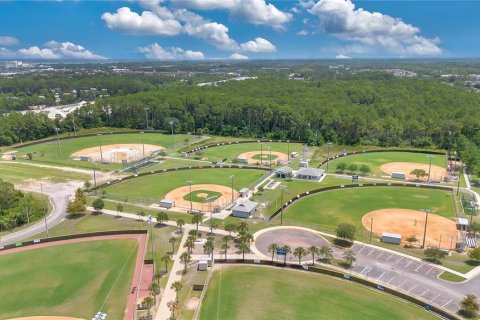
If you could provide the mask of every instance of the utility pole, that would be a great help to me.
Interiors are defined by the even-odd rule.
[[[428,182],[432,181],[431,180],[430,175],[431,177],[431,172],[432,158],[435,156],[431,155],[427,155],[427,156],[429,159],[429,165],[428,178]]]
[[[143,157],[144,159],[145,157],[145,151],[144,136],[144,131],[142,131],[140,132],[142,140]]]
[[[269,159],[270,173],[272,172],[272,154],[271,145],[269,148]]]
[[[74,111],[70,114],[72,114],[72,119],[73,125],[74,135],[76,135],[76,130],[75,119],[74,112],[76,111]]]
[[[59,137],[59,133],[60,129],[56,127],[55,129],[57,137],[58,146],[59,158],[62,158],[62,153],[60,141]]]
[[[153,228],[152,223],[153,225],[153,218],[150,214],[147,218],[148,225],[149,223],[150,225],[151,243],[151,249],[152,253],[151,256],[152,262],[154,259],[154,241]]]
[[[97,163],[93,162],[93,169],[94,185],[95,195],[97,195],[97,188],[96,173],[96,164]]]
[[[371,218],[370,234],[370,244],[372,244],[372,240],[373,228],[373,218]]]
[[[290,147],[289,149],[290,140],[287,140],[287,149],[288,159],[288,163],[290,160]]]
[[[102,142],[101,138],[102,134],[100,133],[98,133],[97,136],[99,137],[100,143],[100,151],[101,163],[103,163],[103,155],[102,146]]]
[[[192,194],[192,185],[193,181],[189,180],[185,181],[189,184],[189,189],[190,195],[189,193],[190,203],[190,211],[193,212]]]
[[[174,122],[172,119],[169,123],[171,126],[171,130],[172,146],[172,151],[175,148],[174,144],[174,140],[173,136],[174,132]]]
[[[326,162],[327,166],[326,168],[327,170],[327,174],[329,169],[330,151],[330,147],[332,144],[331,142],[327,142],[327,164]]]
[[[430,212],[431,214],[431,210],[427,209],[421,209],[420,211],[424,212],[426,214],[425,219],[424,233],[423,238],[422,249],[426,248],[425,247],[426,235],[427,230],[428,216]]]
[[[234,199],[234,175],[232,175],[230,176],[231,180],[231,196],[232,200],[231,201],[233,205]]]
[[[148,108],[145,108],[145,130],[148,130]]]
[[[43,184],[40,184],[41,192],[41,197],[43,206],[44,218],[45,226],[45,230],[47,238],[49,238],[49,236],[47,220],[46,208],[45,203],[43,189]]]
[[[281,225],[283,225],[283,218],[284,202],[283,197],[284,195],[284,191],[288,190],[286,189],[288,188],[284,185],[282,185],[280,186],[281,192]]]

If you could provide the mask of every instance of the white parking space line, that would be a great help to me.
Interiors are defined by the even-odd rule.
[[[403,259],[405,257],[401,257],[396,263],[396,264],[400,263]]]
[[[360,274],[364,275],[362,274],[366,274],[369,273],[372,269],[373,268],[369,266],[365,266],[360,273]]]
[[[375,258],[378,259],[383,253],[383,251],[379,252],[381,253]]]
[[[368,256],[375,251],[375,249],[373,249],[367,254]]]
[[[408,281],[406,280],[404,280],[401,284],[396,287],[400,287]]]
[[[387,282],[388,284],[396,278],[396,276],[392,276],[394,277],[392,278]]]
[[[415,260],[410,260],[405,267],[407,267]]]
[[[413,290],[418,286],[416,285],[415,285],[409,290],[407,291],[410,292]]]
[[[429,275],[428,274],[433,268],[432,266],[426,273],[425,275]]]
[[[450,300],[441,306],[444,307],[453,301],[453,299]]]
[[[429,300],[432,302],[436,299],[441,296],[441,294],[437,294],[437,297],[436,295],[433,299]]]
[[[392,254],[387,258],[386,262],[388,262],[390,259],[391,258],[395,255],[393,254]]]
[[[359,251],[358,253],[360,254],[366,247],[364,245]]]
[[[427,290],[423,292],[420,296],[422,296],[430,291],[429,289],[425,289]]]
[[[377,278],[377,280],[381,280],[379,279],[386,273],[384,272]]]
[[[420,264],[420,265],[417,269],[413,270],[416,272],[424,265]]]

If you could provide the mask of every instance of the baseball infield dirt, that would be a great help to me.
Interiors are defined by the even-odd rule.
[[[124,161],[128,163],[139,160],[145,157],[149,156],[153,153],[163,150],[163,147],[149,144],[141,145],[143,144],[114,144],[110,145],[102,145],[100,151],[100,146],[84,149],[71,154],[71,158],[77,160],[81,160],[82,157],[88,158],[92,161],[101,161],[104,163],[123,163]]]
[[[237,158],[242,157],[246,158],[249,165],[250,164],[255,164],[261,162],[264,164],[269,164],[268,158],[265,158],[267,159],[261,161],[257,159],[253,159],[253,156],[254,157],[261,154],[265,157],[270,155],[270,151],[266,150],[262,151],[264,152],[259,151],[255,151],[247,152],[241,154],[237,156]],[[288,161],[288,155],[284,153],[280,152],[272,151],[271,154],[272,156],[276,156],[276,158],[272,160],[272,163],[284,163]]]
[[[223,209],[229,204],[231,203],[232,195],[232,188],[225,186],[213,184],[198,184],[191,186],[191,191],[204,190],[217,192],[222,194],[219,198],[215,199],[212,203],[200,203],[192,201],[193,210],[198,211],[208,212],[212,211],[214,207],[218,205]],[[175,200],[175,207],[186,209],[190,210],[190,201],[184,199],[184,197],[190,193],[190,186],[184,186],[179,188],[178,188],[171,191],[165,195],[165,199],[171,200]],[[233,190],[234,199],[236,199],[239,193],[235,190]]]
[[[414,234],[418,241],[417,245],[422,244],[424,231],[426,214],[424,212],[415,210],[393,208],[391,209],[384,209],[372,211],[366,214],[362,218],[362,224],[368,230],[370,230],[372,218],[373,220],[373,231],[377,236],[381,237],[383,232],[398,234],[402,236],[402,243],[406,244],[406,238]],[[425,246],[439,247],[445,249],[450,249],[450,245],[455,246],[458,233],[456,225],[454,221],[448,219],[432,213],[428,218]]]
[[[428,175],[429,169],[429,164],[416,163],[412,162],[390,162],[379,167],[381,171],[390,175],[394,172],[398,172],[405,173],[407,179],[417,179],[417,177],[411,174],[410,174],[413,170],[418,169],[423,169]],[[446,176],[447,178],[447,170],[438,166],[432,165],[430,169],[430,174],[431,180],[438,181],[443,181]],[[420,180],[427,181],[429,176],[421,177],[420,176]]]

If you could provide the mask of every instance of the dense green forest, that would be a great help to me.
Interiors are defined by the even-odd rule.
[[[77,126],[87,128],[103,126],[142,129],[170,130],[172,121],[176,131],[201,132],[220,135],[258,137],[307,141],[312,144],[321,144],[327,141],[348,145],[359,144],[385,146],[405,146],[479,151],[480,143],[480,95],[469,93],[462,89],[427,80],[397,79],[380,74],[376,79],[324,80],[311,82],[264,78],[256,80],[232,81],[216,86],[199,87],[183,83],[164,84],[153,90],[98,99],[95,105],[87,105],[74,113]],[[39,137],[44,132],[54,133],[50,127],[56,125],[66,130],[72,130],[72,115],[60,122],[32,116],[26,118],[15,116],[6,117],[0,124],[0,143],[7,144]],[[39,131],[33,128],[40,126]]]
[[[14,189],[13,184],[4,181],[0,179],[0,231],[8,230],[23,225],[29,221],[31,222],[37,220],[42,217],[44,213],[42,202],[29,194],[25,194],[18,190]]]

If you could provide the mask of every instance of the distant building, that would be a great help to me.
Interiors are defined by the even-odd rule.
[[[248,197],[250,192],[251,191],[247,188],[242,188],[239,192],[241,197]]]
[[[257,209],[258,205],[257,203],[249,200],[245,200],[240,202],[232,208],[232,216],[242,218],[249,218],[253,212]]]
[[[297,171],[295,176],[297,179],[312,180],[316,181],[320,180],[324,173],[324,170],[320,169],[312,168],[302,168]]]
[[[282,178],[284,179],[290,177],[293,173],[293,172],[292,168],[291,168],[287,166],[283,167],[276,169],[275,174],[276,177],[278,178]]]

